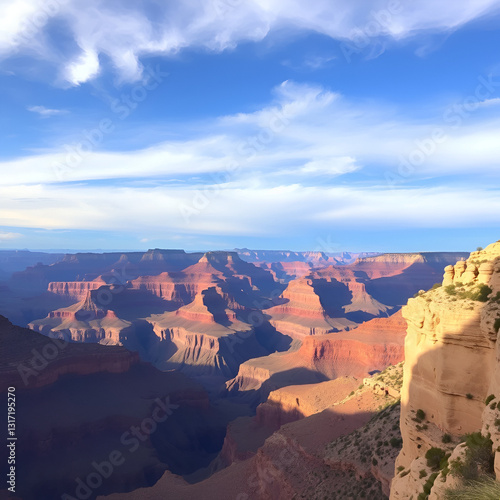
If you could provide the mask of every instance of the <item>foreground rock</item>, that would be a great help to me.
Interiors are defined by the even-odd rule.
[[[442,450],[442,456],[452,453],[462,435],[477,432],[490,433],[495,445],[484,443],[475,447],[484,446],[487,454],[494,450],[496,463],[500,460],[496,448],[500,442],[498,428],[495,424],[497,416],[496,400],[500,393],[499,355],[497,342],[500,313],[499,295],[500,289],[500,243],[495,243],[480,251],[472,253],[470,258],[446,269],[442,286],[410,299],[402,314],[409,321],[405,347],[406,357],[402,395],[401,422],[403,449],[397,460],[398,472],[392,483],[391,499],[402,499],[422,492],[425,483],[433,472],[432,480],[426,487],[432,498],[442,498],[444,484],[451,485],[448,480],[449,467],[445,461],[431,470],[424,455],[432,448]],[[478,435],[472,439],[479,443],[483,439]],[[456,458],[448,458],[450,465]],[[419,475],[419,468],[427,471]]]

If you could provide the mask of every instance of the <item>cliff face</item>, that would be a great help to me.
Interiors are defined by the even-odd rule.
[[[296,356],[301,357],[305,366],[319,371],[329,377],[348,375],[359,376],[365,376],[370,372],[384,369],[388,366],[396,364],[404,359],[403,346],[406,328],[406,322],[399,312],[387,318],[375,318],[364,323],[352,331],[305,338]]]
[[[405,469],[393,479],[390,499],[404,499],[421,490],[423,481],[415,477],[414,471],[426,460],[422,458],[431,447],[445,448],[452,452],[460,435],[480,431],[491,410],[483,402],[489,394],[500,394],[500,369],[497,337],[500,308],[497,294],[500,290],[500,243],[494,243],[482,251],[472,253],[467,261],[460,261],[454,266],[446,267],[442,286],[429,291],[409,300],[408,305],[403,308],[403,315],[409,324],[405,344],[405,362],[401,412],[401,428],[404,446],[395,465]],[[442,437],[445,433],[451,435],[451,443],[443,444]],[[489,432],[494,434],[495,426],[490,426]],[[435,489],[442,485],[436,483]]]
[[[77,301],[85,299],[89,291],[96,290],[107,283],[100,277],[92,281],[54,282],[49,283],[47,291],[51,293]]]

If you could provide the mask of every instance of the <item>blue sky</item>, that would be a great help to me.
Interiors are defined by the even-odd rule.
[[[239,247],[336,251],[469,250],[499,239],[500,78],[500,0],[413,1],[356,1],[228,0],[168,2],[146,1],[14,0],[0,4],[0,176],[0,248],[45,249],[142,249],[160,247],[196,250]]]

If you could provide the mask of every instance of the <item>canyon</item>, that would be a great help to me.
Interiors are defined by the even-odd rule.
[[[28,415],[46,399],[62,417],[51,422],[48,409],[39,424],[23,423],[29,438],[21,451],[23,462],[33,465],[43,456],[59,464],[60,480],[45,469],[28,475],[26,498],[43,498],[64,490],[70,493],[78,474],[85,475],[92,456],[102,457],[127,429],[148,418],[156,400],[166,397],[181,408],[150,437],[119,474],[89,496],[109,495],[113,498],[164,498],[166,490],[175,492],[176,498],[293,498],[322,498],[333,493],[345,499],[368,491],[372,498],[388,497],[395,468],[407,463],[401,457],[417,453],[403,426],[404,447],[395,466],[402,439],[397,426],[407,324],[409,307],[441,279],[446,267],[445,280],[469,279],[486,280],[485,267],[460,271],[467,253],[365,254],[236,250],[199,253],[154,249],[147,252],[65,255],[11,272],[0,284],[0,311],[12,319],[0,321],[0,331],[9,345],[19,346],[3,368],[6,380],[14,380],[30,398],[23,409]],[[81,447],[93,412],[97,420],[79,458],[81,469],[66,466],[76,448],[60,451],[65,438]],[[44,342],[59,347],[53,360],[33,359],[34,353],[49,349]],[[73,391],[87,398],[88,411],[72,397]],[[72,424],[61,434],[64,414]],[[365,446],[353,447],[363,434]],[[403,391],[402,413],[406,408],[407,393]],[[452,313],[449,320],[459,321],[459,314]],[[178,437],[168,442],[175,428]]]

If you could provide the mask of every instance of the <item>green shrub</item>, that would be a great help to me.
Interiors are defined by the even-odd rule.
[[[496,333],[498,333],[500,329],[500,318],[497,318],[494,323],[494,328]]]
[[[461,292],[458,297],[462,299],[469,299],[475,301],[486,302],[488,299],[488,295],[492,292],[491,288],[484,284],[479,284],[475,289]]]
[[[452,440],[451,435],[447,433],[445,433],[442,437],[442,442],[446,444],[446,443],[450,443]]]
[[[372,463],[375,467],[378,463],[378,462],[376,458],[374,458],[372,459]]]
[[[434,470],[439,470],[441,462],[446,457],[446,453],[442,448],[432,447],[426,452],[425,457],[427,461],[427,465]]]
[[[498,500],[500,497],[500,483],[491,478],[485,478],[478,481],[472,481],[460,488],[446,491],[445,496],[445,500]]]
[[[471,393],[467,393],[466,396],[466,398],[471,400],[472,398],[473,400],[473,395]]]
[[[476,480],[481,476],[485,474],[489,474],[493,472],[493,461],[492,442],[490,438],[483,436],[479,431],[465,436],[465,443],[467,447],[465,454],[464,461],[456,460],[451,465],[451,471],[453,475],[463,478],[467,481],[472,480]]]
[[[404,466],[398,466],[397,468],[397,472],[402,472],[400,471],[404,470]]]
[[[494,398],[495,400],[495,396],[494,394],[490,394],[485,400],[485,405],[488,405]]]
[[[420,470],[419,475],[420,478],[426,477],[427,475],[427,471],[425,469],[421,469],[423,470]]]
[[[416,418],[421,420],[425,419],[426,414],[425,413],[422,409],[418,409],[416,413]]]
[[[431,289],[434,290],[439,288],[443,285],[440,283],[435,283],[432,287]]]
[[[397,448],[401,446],[402,444],[402,439],[397,439],[399,438],[392,437],[389,442],[392,447]]]
[[[454,284],[449,284],[451,285],[448,285],[444,288],[445,292],[449,295],[456,295],[456,288]]]

